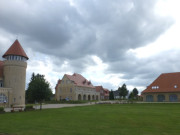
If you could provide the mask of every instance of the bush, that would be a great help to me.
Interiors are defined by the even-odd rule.
[[[4,107],[0,107],[0,113],[4,113],[5,111],[4,112]]]
[[[0,112],[3,112],[4,111],[4,107],[0,107]]]
[[[33,105],[26,105],[24,110],[26,111],[33,110],[34,110]]]

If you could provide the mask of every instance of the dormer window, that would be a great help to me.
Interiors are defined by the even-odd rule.
[[[3,82],[4,81],[0,80],[0,87],[3,87]]]
[[[174,88],[177,88],[177,85],[174,85]]]
[[[152,86],[152,89],[159,89],[159,86]]]

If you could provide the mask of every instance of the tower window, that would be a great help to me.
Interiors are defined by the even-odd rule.
[[[0,96],[0,103],[6,103],[8,99],[7,99],[6,95],[5,95],[1,93]]]
[[[72,88],[70,88],[70,92],[72,93]]]
[[[3,87],[3,82],[4,81],[0,80],[0,87]]]

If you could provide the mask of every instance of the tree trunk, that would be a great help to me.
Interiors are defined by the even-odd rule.
[[[40,110],[42,110],[42,102],[40,102]]]

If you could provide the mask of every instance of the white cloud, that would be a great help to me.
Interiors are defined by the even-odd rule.
[[[4,53],[16,38],[16,34],[19,34],[20,42],[29,57],[27,72],[27,82],[29,82],[32,72],[44,74],[46,78],[51,84],[53,91],[57,80],[62,78],[65,73],[70,74],[76,72],[91,80],[96,85],[103,85],[110,89],[116,89],[124,83],[126,83],[129,90],[135,87],[140,89],[144,88],[148,81],[153,79],[158,74],[163,71],[172,71],[179,69],[178,63],[173,63],[173,69],[170,62],[178,60],[180,48],[179,32],[180,26],[179,5],[179,0],[169,0],[147,1],[142,0],[136,1],[131,0],[123,1],[113,1],[105,0],[99,1],[85,0],[72,0],[66,1],[50,0],[38,1],[35,3],[32,1],[10,1],[2,0],[0,3],[0,44],[1,48],[0,52]],[[177,56],[166,58],[166,53],[170,54],[173,53]],[[159,57],[164,58],[163,61],[159,61]],[[172,17],[175,23],[172,26]],[[159,66],[159,62],[163,67]],[[169,68],[165,70],[164,67]]]
[[[163,34],[155,41],[153,43],[147,44],[148,45],[132,50],[134,49],[129,50],[133,53],[139,58],[144,58],[151,57],[160,53],[166,52],[166,51],[170,50],[174,51],[172,50],[180,51],[180,37],[179,39],[180,31],[180,17],[179,15],[180,11],[179,4],[180,6],[180,1],[178,0],[159,0],[159,1],[156,6],[155,11],[158,14],[162,16],[169,16],[173,18],[174,19],[174,23],[171,27],[170,29],[169,29]]]
[[[30,59],[28,60],[27,73],[26,82],[29,83],[31,76],[33,72],[36,74],[38,73],[44,75],[45,75],[45,79],[50,83],[51,87],[54,93],[54,89],[57,81],[62,74],[63,73],[55,72],[53,69],[53,64],[51,60],[51,57],[49,57],[46,55],[38,53],[36,53],[36,57],[29,56]],[[32,53],[29,49],[28,54],[33,54],[33,51]]]

